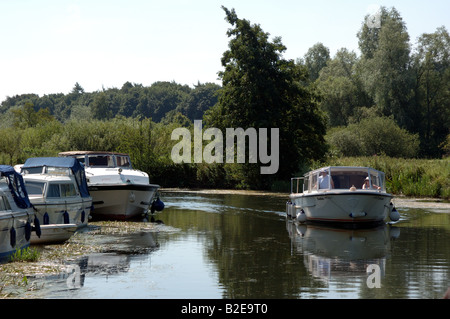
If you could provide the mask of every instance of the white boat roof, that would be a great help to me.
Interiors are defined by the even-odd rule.
[[[329,170],[333,171],[334,170],[345,171],[349,172],[350,171],[365,172],[369,172],[369,171],[373,172],[377,172],[384,173],[380,171],[370,167],[354,166],[326,166],[308,172],[303,176],[306,176],[319,172],[323,170]]]
[[[60,175],[40,174],[31,174],[27,175],[23,175],[23,179],[27,181],[38,181],[45,182],[56,181],[54,182],[63,181],[67,181],[74,182],[74,178],[70,176],[66,175]]]
[[[67,151],[65,152],[61,152],[57,155],[61,156],[65,156],[84,155],[99,155],[97,154],[106,155],[112,155],[129,156],[128,154],[124,153],[117,152],[103,151]]]

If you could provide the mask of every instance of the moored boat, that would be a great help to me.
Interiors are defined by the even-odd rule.
[[[0,260],[4,261],[17,251],[28,247],[30,243],[30,239],[33,232],[40,234],[40,230],[39,223],[34,221],[34,212],[30,202],[21,176],[15,171],[13,167],[6,165],[0,165]]]
[[[90,193],[93,198],[94,209],[91,215],[95,218],[124,220],[133,218],[147,214],[150,209],[162,210],[164,206],[162,202],[158,199],[157,206],[154,200],[156,192],[161,186],[154,184],[150,184],[149,177],[147,173],[133,168],[129,155],[124,153],[97,151],[71,151],[59,153],[59,156],[76,158],[80,163],[84,164],[86,173],[87,181]]]
[[[391,203],[392,195],[386,192],[385,176],[383,172],[367,167],[341,166],[330,166],[308,172],[304,176],[291,179],[291,193],[286,207],[287,215],[303,222],[323,222],[341,224],[364,225],[375,225],[383,223],[388,216],[393,222],[399,219],[398,213]]]
[[[78,161],[72,158],[50,157],[41,157],[37,158],[29,158],[21,168],[21,172],[26,186],[30,201],[36,210],[36,214],[40,221],[42,234],[38,237],[33,235],[31,239],[31,244],[53,243],[66,241],[80,228],[85,227],[88,223],[89,216],[92,208],[92,198],[89,193],[85,176],[84,169]]]

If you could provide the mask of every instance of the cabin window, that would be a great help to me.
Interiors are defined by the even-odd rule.
[[[116,156],[117,166],[122,167],[131,167],[131,165],[130,160],[128,156]]]
[[[7,196],[1,196],[0,199],[0,210],[3,211],[7,210],[11,210],[11,207],[7,198],[5,197]]]
[[[311,186],[312,184],[311,190],[317,190],[317,174],[312,174],[311,177]]]
[[[110,167],[114,167],[113,159],[112,156],[102,155],[96,155],[94,156],[89,156],[89,166],[93,166]]]
[[[309,176],[306,176],[303,181],[303,192],[308,192],[309,188]]]
[[[332,171],[332,177],[334,184],[335,189],[349,189],[354,186],[356,189],[362,189],[364,184],[365,180],[368,176],[366,172],[348,171]]]
[[[61,193],[61,197],[69,197],[76,196],[77,194],[76,190],[73,184],[61,184],[60,187]]]
[[[32,167],[23,169],[22,167],[22,173],[27,174],[42,174],[43,170],[43,167],[41,166],[39,167]]]
[[[44,192],[44,183],[36,182],[25,181],[27,193],[32,196],[34,195],[38,195],[42,196]]]
[[[61,197],[60,194],[59,184],[49,184],[49,185],[47,193],[47,197],[50,198],[56,198]]]
[[[69,175],[71,174],[71,170],[69,168],[57,167],[47,167],[45,166],[44,174],[45,173],[53,175]]]
[[[47,193],[47,197],[50,198],[68,197],[77,196],[77,193],[74,185],[69,183],[55,184],[57,183],[50,183],[49,186]]]

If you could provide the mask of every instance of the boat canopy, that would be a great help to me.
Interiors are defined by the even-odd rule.
[[[88,197],[90,196],[87,184],[84,168],[75,158],[71,157],[38,157],[34,158],[28,158],[25,163],[22,167],[22,172],[29,174],[52,173],[47,168],[57,168],[70,169],[70,170],[74,176],[80,192],[81,197]],[[44,172],[44,166],[48,170]]]
[[[304,175],[304,177],[291,179],[291,193],[300,191],[299,186],[303,180],[303,192],[308,192],[335,189],[341,189],[345,190],[350,188],[368,190],[379,190],[384,192],[386,191],[385,178],[385,174],[382,172],[369,167],[336,166],[330,166],[328,167],[323,167],[309,172]]]
[[[31,207],[31,203],[30,203],[23,179],[21,175],[15,171],[13,167],[8,165],[0,165],[0,176],[4,176],[7,180],[8,186],[11,191],[14,200],[19,208],[25,209]]]

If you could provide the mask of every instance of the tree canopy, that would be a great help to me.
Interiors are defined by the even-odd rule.
[[[256,172],[258,165],[242,165],[242,169],[247,172],[241,176],[247,184],[261,188],[267,186],[268,181],[278,178],[288,178],[298,171],[301,165],[309,160],[321,158],[325,153],[325,124],[316,104],[314,93],[308,85],[307,72],[303,67],[296,65],[294,61],[284,59],[283,54],[286,48],[282,43],[280,37],[275,37],[273,41],[269,41],[269,34],[263,31],[261,27],[244,19],[239,19],[235,11],[223,7],[226,14],[226,21],[230,23],[232,27],[227,33],[230,38],[228,50],[224,52],[222,59],[222,65],[225,69],[219,75],[223,84],[218,104],[206,114],[205,119],[208,126],[217,127],[223,130],[228,127],[235,128],[279,128],[280,169],[276,177],[259,176]]]

